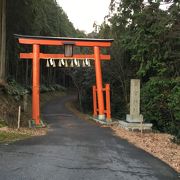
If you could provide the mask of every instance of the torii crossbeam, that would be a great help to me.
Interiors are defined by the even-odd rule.
[[[101,54],[100,49],[102,47],[110,47],[113,41],[113,39],[98,39],[80,38],[58,37],[33,36],[21,35],[14,34],[17,39],[18,37],[18,42],[21,44],[31,45],[33,50],[31,53],[20,53],[20,58],[23,59],[32,59],[32,72],[33,76],[32,81],[32,118],[35,122],[36,125],[40,125],[41,121],[40,120],[40,89],[40,59],[50,59],[48,58],[57,59],[93,59],[95,62],[96,84],[97,98],[97,102],[98,108],[95,110],[98,111],[98,118],[101,120],[106,118],[105,115],[106,110],[104,108],[103,86],[102,81],[101,60],[110,60],[110,55],[105,55]],[[49,54],[41,53],[40,51],[40,47],[42,46],[70,46],[67,48],[71,48],[71,46],[92,47],[95,53],[91,54],[74,54],[71,51],[72,55],[60,54]],[[109,104],[111,103],[109,102],[105,102]]]

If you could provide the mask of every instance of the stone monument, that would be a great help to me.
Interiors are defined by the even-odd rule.
[[[143,122],[143,117],[140,113],[140,80],[138,79],[131,79],[130,97],[130,115],[129,113],[126,117],[126,121],[129,122],[139,122],[137,123]]]
[[[140,80],[138,79],[131,79],[130,97],[130,114],[127,114],[126,117],[126,121],[119,121],[119,125],[125,129],[130,130],[147,130],[151,130],[152,126],[152,124],[148,123],[143,123],[143,115],[140,114]]]

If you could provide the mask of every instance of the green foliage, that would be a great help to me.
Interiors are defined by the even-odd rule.
[[[17,132],[5,132],[1,131],[0,134],[0,143],[6,143],[4,142],[8,143],[13,142],[19,140],[25,139],[31,136],[29,134],[25,134]]]
[[[24,94],[28,93],[27,89],[26,89],[19,84],[13,79],[11,79],[10,81],[9,79],[7,86],[5,88],[5,92],[9,95],[13,96],[16,100],[20,100],[20,99]]]
[[[142,0],[136,0],[132,1],[128,0],[111,0],[110,9],[110,15],[106,17],[106,21],[101,26],[99,34],[102,38],[107,38],[111,37],[115,40],[111,51],[112,62],[102,70],[109,77],[105,77],[111,82],[112,102],[112,109],[113,115],[120,117],[124,116],[128,109],[129,95],[129,87],[130,79],[140,77],[143,89],[142,96],[142,112],[146,120],[153,123],[155,128],[161,131],[171,133],[176,135],[176,139],[180,138],[180,122],[180,89],[179,81],[180,73],[179,69],[180,65],[180,55],[179,51],[180,43],[180,3],[176,0],[173,1],[168,10],[162,10],[159,5],[165,3],[163,0],[155,1],[150,0],[146,3]],[[116,107],[121,105],[121,107]]]
[[[56,91],[66,91],[66,88],[58,84],[54,84],[53,87]]]
[[[175,137],[174,137],[172,141],[175,143],[180,144],[180,131],[178,131],[178,132]]]
[[[16,2],[13,0],[8,0],[7,3],[7,61],[7,76],[12,77],[18,82],[24,86],[27,87],[31,85],[31,75],[32,65],[31,61],[19,60],[19,52],[31,52],[32,48],[28,46],[19,45],[15,39],[13,34],[49,36],[59,36],[64,37],[68,36],[72,37],[83,36],[83,32],[75,29],[73,25],[69,20],[67,15],[61,7],[57,4],[56,0],[16,0]],[[59,77],[63,77],[64,71],[58,70],[57,72],[57,68],[47,68],[45,62],[41,61],[41,73],[40,75],[42,84],[48,84],[48,86],[59,83]],[[63,50],[58,47],[46,46],[41,47],[41,52],[46,53],[61,53]]]
[[[72,79],[73,85],[75,86],[77,93],[78,97],[79,109],[84,112],[92,111],[92,85],[96,84],[95,83],[95,74],[93,69],[91,68],[77,68],[73,69],[70,69],[68,72],[69,75]]]
[[[6,121],[0,118],[0,128],[7,126],[7,125]]]
[[[180,130],[180,80],[178,79],[166,79],[156,78],[152,78],[143,86],[142,91],[142,102],[141,106],[142,108],[142,112],[146,121],[149,122],[153,123],[154,127],[155,128],[159,130],[164,132],[168,132],[175,135],[178,135]]]
[[[119,5],[118,10],[110,19],[112,26],[112,33],[116,40],[118,40],[122,47],[128,52],[130,56],[130,60],[139,63],[139,68],[137,72],[136,72],[139,77],[156,76],[167,76],[170,74],[180,74],[176,67],[177,63],[180,64],[177,60],[178,52],[177,54],[178,46],[180,43],[178,35],[174,35],[178,32],[180,32],[180,23],[177,19],[180,15],[177,13],[180,9],[179,3],[178,5],[175,2],[168,11],[160,10],[160,1],[156,2],[152,2],[148,5],[145,6],[142,1],[137,0],[135,1],[122,0]]]
[[[40,92],[43,93],[51,91],[50,90],[47,86],[43,84],[43,85],[40,86]]]
[[[43,93],[53,91],[65,91],[66,89],[66,88],[58,84],[52,84],[51,86],[47,86],[43,84],[43,85],[40,86],[40,92]]]

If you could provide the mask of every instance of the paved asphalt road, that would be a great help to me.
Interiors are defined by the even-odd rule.
[[[0,145],[0,180],[52,180],[130,180],[174,180],[178,179],[178,175],[168,166],[159,160],[153,157],[147,153],[135,147],[124,140],[114,136],[111,130],[106,128],[101,128],[92,122],[82,121],[66,109],[64,105],[66,101],[68,101],[70,97],[64,97],[64,98],[51,101],[43,108],[44,117],[51,127],[49,132],[46,136],[33,138],[26,140],[20,141],[10,145]]]

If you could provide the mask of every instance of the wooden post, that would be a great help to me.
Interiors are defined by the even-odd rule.
[[[19,130],[20,126],[21,114],[21,106],[19,106],[18,111],[18,123],[17,127]]]
[[[96,93],[97,95],[96,90],[96,86],[93,86],[93,116],[96,117],[97,117],[97,96]]]
[[[142,136],[143,130],[142,121],[141,122],[141,138]]]
[[[107,121],[111,121],[111,112],[110,99],[110,84],[106,84],[106,88],[105,86],[106,92],[106,108],[107,118],[106,116],[107,120]]]
[[[97,94],[98,104],[99,114],[98,116],[99,120],[103,120],[105,119],[104,110],[104,100],[103,93],[102,78],[101,64],[100,59],[100,48],[97,46],[94,47],[95,60],[95,64],[96,78]]]
[[[40,123],[40,103],[39,94],[40,78],[40,58],[39,60],[40,49],[39,45],[35,44],[33,44],[33,65],[32,69],[33,73],[32,72],[33,76],[33,80],[32,95],[32,114],[33,120],[34,120],[36,125],[39,125]]]

